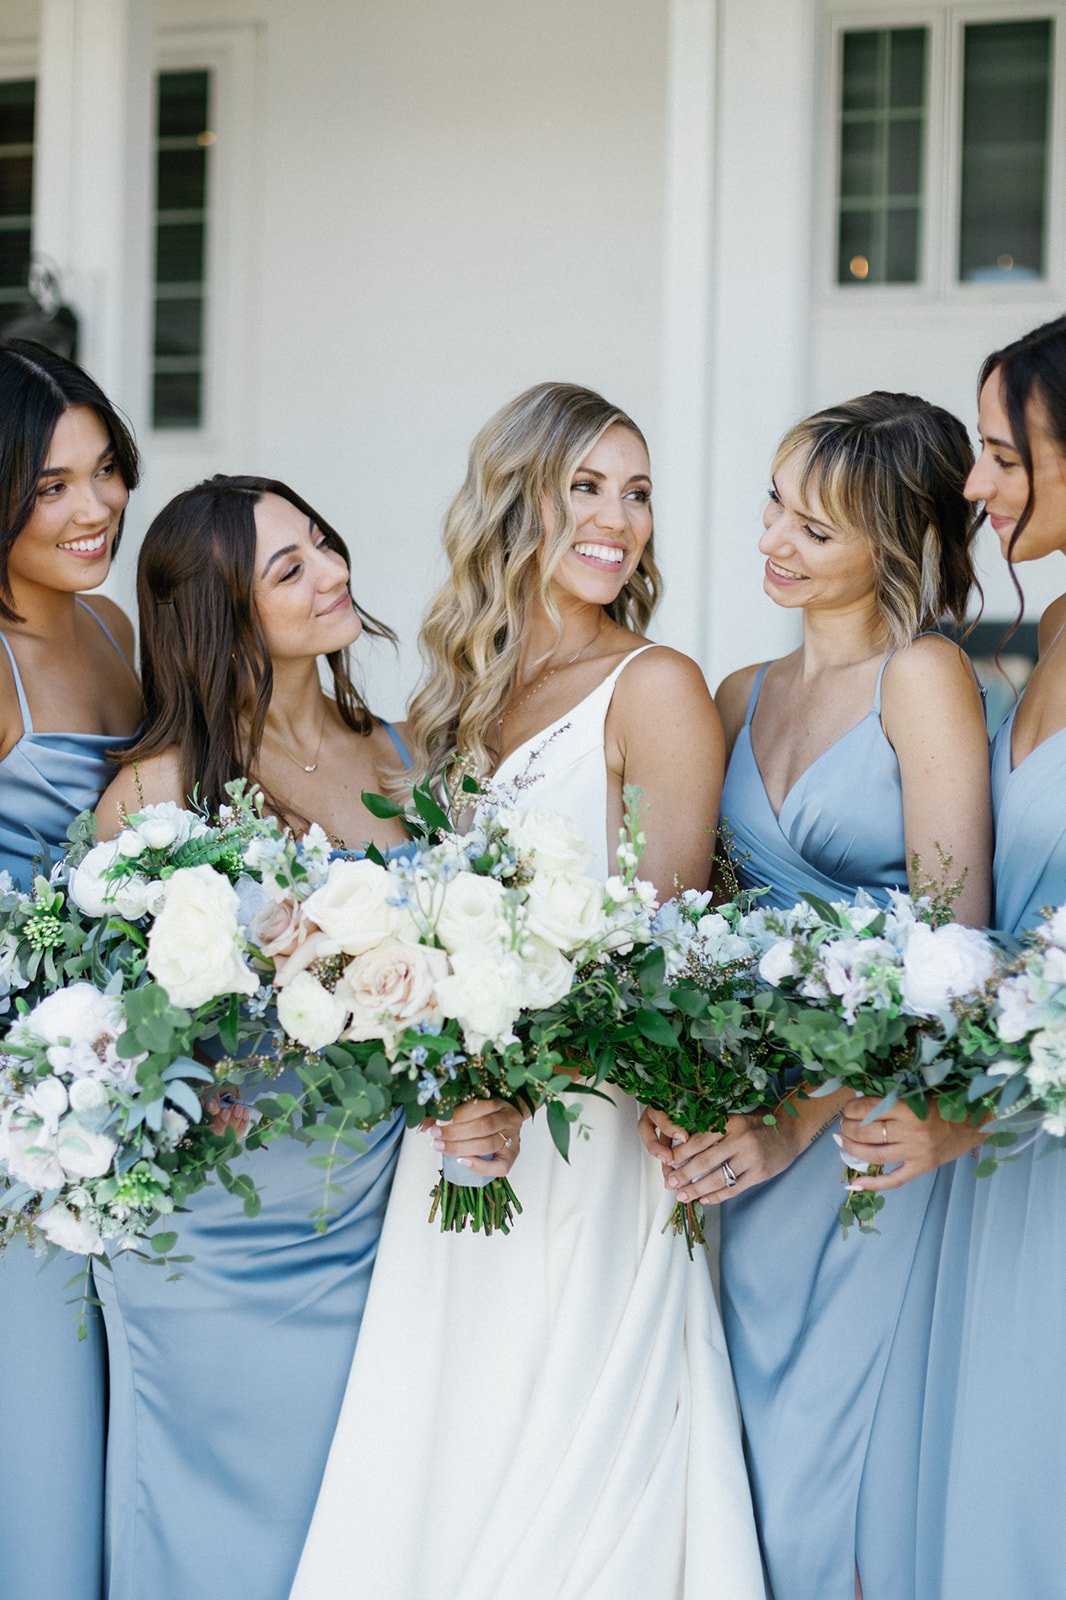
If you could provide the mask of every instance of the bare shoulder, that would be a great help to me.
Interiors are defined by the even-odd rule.
[[[98,832],[101,839],[113,838],[123,827],[123,816],[140,810],[144,805],[171,802],[184,805],[182,774],[178,751],[174,748],[146,758],[142,761],[124,764],[99,801],[96,810]]]
[[[1050,604],[1041,616],[1038,631],[1039,648],[1041,652],[1045,651],[1064,627],[1066,627],[1066,594],[1063,594]]]
[[[733,672],[724,679],[716,691],[715,700],[722,718],[728,744],[731,749],[744,722],[756,678],[762,664],[756,663]]]
[[[632,661],[627,661],[617,683],[616,693],[647,695],[666,693],[684,693],[711,698],[702,670],[693,659],[668,646],[657,645],[651,649],[641,649]]]
[[[917,639],[891,656],[885,668],[882,686],[882,715],[887,731],[914,723],[927,723],[930,716],[956,718],[968,715],[983,727],[983,712],[980,691],[971,662],[959,645],[941,635],[928,635]]]
[[[94,593],[88,596],[84,595],[80,597],[82,602],[110,631],[131,666],[135,659],[135,640],[133,626],[128,616],[114,601],[103,595]]]

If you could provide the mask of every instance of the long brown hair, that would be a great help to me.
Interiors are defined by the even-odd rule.
[[[216,475],[170,500],[147,530],[139,557],[137,578],[145,731],[137,745],[117,758],[132,763],[174,748],[179,752],[183,794],[215,810],[225,799],[225,785],[237,777],[256,777],[264,726],[273,691],[272,664],[254,601],[256,537],[255,506],[267,493],[281,497],[307,517],[352,570],[345,541],[312,507],[284,483],[263,477]],[[339,714],[350,728],[365,737],[376,723],[351,678],[346,650],[327,655]],[[395,633],[352,601],[367,634],[395,642]],[[285,822],[304,825],[278,797],[267,792],[267,803]]]

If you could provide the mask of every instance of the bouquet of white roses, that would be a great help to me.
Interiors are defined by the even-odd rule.
[[[6,889],[0,897],[0,965],[9,1023],[0,1043],[0,1175],[6,1177],[0,1245],[21,1233],[88,1256],[131,1247],[159,1262],[173,1261],[174,1232],[149,1230],[213,1175],[242,1198],[250,1215],[259,1208],[249,1177],[229,1167],[240,1146],[231,1128],[216,1134],[202,1122],[201,1093],[260,1068],[254,1060],[206,1064],[194,1055],[217,1036],[231,1056],[264,1029],[260,1018],[271,993],[251,964],[256,952],[247,931],[272,875],[254,864],[265,852],[286,879],[310,886],[325,867],[324,837],[300,848],[262,813],[260,799],[235,784],[225,815],[216,823],[174,805],[145,806],[111,842],[90,845],[92,818],[78,819],[69,854],[27,894]],[[264,1141],[267,1125],[250,1133],[249,1145]]]
[[[758,963],[760,976],[788,1002],[773,1021],[774,1032],[801,1064],[808,1092],[827,1094],[843,1086],[880,1102],[872,1116],[880,1115],[900,1101],[924,1118],[932,1100],[946,1119],[961,1121],[994,1109],[998,1094],[980,1089],[989,1065],[1000,1053],[993,1033],[987,986],[997,966],[997,949],[989,934],[951,922],[936,924],[938,910],[932,899],[893,892],[885,910],[862,892],[853,902],[827,903],[813,896],[791,910],[760,912],[765,936],[774,936]],[[867,1232],[885,1201],[881,1194],[851,1191],[839,1210],[845,1232],[854,1219]],[[846,1163],[843,1181],[850,1184],[858,1171]],[[877,1175],[883,1168],[871,1164],[866,1170]]]
[[[286,907],[287,919],[261,948],[274,957],[278,1021],[287,1047],[315,1053],[301,1074],[321,1098],[320,1131],[347,1143],[361,1110],[336,1079],[354,1061],[368,1083],[405,1108],[409,1126],[429,1117],[448,1119],[457,1106],[474,1099],[505,1098],[534,1110],[544,1105],[553,1137],[564,1156],[576,1108],[560,1097],[576,1087],[563,1059],[584,1047],[587,1013],[580,1002],[609,953],[650,937],[652,891],[629,875],[602,882],[585,875],[588,853],[579,830],[556,813],[516,808],[483,795],[468,833],[455,833],[447,816],[423,789],[414,795],[426,840],[404,858],[333,861],[320,888]],[[509,1228],[519,1206],[507,1178],[482,1179],[446,1160],[431,1212],[445,1230]],[[294,1107],[284,1096],[264,1108],[277,1123]],[[363,796],[373,811],[392,816],[399,810],[379,797]]]

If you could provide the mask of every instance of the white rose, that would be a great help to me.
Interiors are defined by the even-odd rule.
[[[997,989],[995,1023],[997,1035],[1005,1043],[1017,1042],[1025,1038],[1035,1024],[1038,1008],[1030,989],[1027,975],[1018,975],[1004,981]]]
[[[903,969],[900,986],[905,1009],[913,1015],[946,1019],[951,1015],[950,1001],[979,989],[991,976],[996,964],[994,948],[985,935],[974,929],[951,923],[934,930],[925,923],[915,923],[909,935],[903,957]]]
[[[472,947],[492,947],[507,940],[508,928],[505,912],[505,890],[498,880],[467,872],[458,874],[445,885],[443,898],[435,924],[435,932],[442,945],[451,953]]]
[[[87,1128],[71,1115],[60,1124],[56,1144],[58,1158],[68,1176],[79,1178],[103,1177],[110,1170],[117,1148],[116,1142],[105,1135]]]
[[[201,817],[171,802],[144,805],[131,822],[131,831],[135,832],[147,847],[154,849],[166,849],[184,844],[191,838],[205,834],[207,829]]]
[[[456,1018],[462,1027],[468,1049],[477,1052],[485,1043],[504,1044],[513,1037],[513,1025],[522,1008],[525,985],[521,961],[512,954],[501,955],[493,951],[468,950],[452,957],[453,974],[440,980],[437,986],[438,1001],[444,1015]]]
[[[531,860],[533,871],[565,876],[580,876],[591,859],[591,853],[581,829],[568,817],[545,809],[531,809],[505,808],[496,817],[516,853]]]
[[[584,949],[602,939],[607,926],[602,885],[590,878],[558,876],[538,873],[529,885],[526,912],[526,924],[529,931],[546,940],[565,953]]]
[[[437,1024],[442,1018],[436,995],[436,984],[448,974],[448,958],[444,951],[391,938],[357,957],[347,966],[337,990],[338,998],[343,998],[352,1017],[343,1037],[353,1040],[382,1039],[391,1045],[406,1028],[420,1023]]]
[[[346,954],[355,956],[399,932],[402,924],[399,908],[388,903],[397,893],[397,882],[385,869],[372,861],[343,859],[332,862],[326,883],[311,894],[303,904],[305,917],[316,925]]]
[[[60,1188],[65,1181],[65,1173],[56,1156],[53,1138],[36,1121],[29,1127],[9,1110],[0,1122],[0,1164],[11,1178],[41,1193]]]
[[[65,1205],[54,1205],[37,1218],[37,1226],[49,1241],[63,1249],[76,1254],[86,1255],[98,1253],[102,1248],[102,1240],[99,1231],[87,1218],[78,1216]]]
[[[758,971],[763,980],[770,985],[777,988],[784,980],[798,976],[798,968],[795,958],[795,944],[793,940],[781,940],[773,945],[764,953],[759,962]]]
[[[161,884],[137,874],[117,880],[107,879],[106,872],[119,857],[119,840],[111,840],[94,846],[70,875],[69,896],[85,915],[97,919],[112,915],[118,915],[128,920],[137,920],[158,910],[163,897]]]
[[[280,1023],[287,1035],[308,1050],[317,1051],[339,1039],[347,1017],[347,1007],[343,999],[331,993],[310,972],[304,971],[295,975],[285,987],[277,991],[277,1010]]]
[[[174,1005],[195,1008],[219,996],[235,993],[252,995],[258,987],[258,979],[243,958],[245,948],[238,922],[239,898],[228,881],[208,865],[177,870],[165,885],[165,901],[148,935],[147,967]]]
[[[23,1020],[20,1029],[51,1046],[86,1046],[102,1059],[107,1049],[124,1029],[121,1005],[116,997],[105,994],[87,982],[76,982],[54,992],[41,1001]]]
[[[538,1009],[550,1007],[569,992],[573,981],[574,967],[553,944],[536,936],[530,936],[523,941],[521,951],[524,986],[522,1003],[524,1007]]]

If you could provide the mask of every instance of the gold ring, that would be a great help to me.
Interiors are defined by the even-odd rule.
[[[503,1143],[502,1148],[506,1150],[512,1149],[513,1141],[511,1137],[505,1135],[502,1130],[498,1130],[498,1136],[502,1139]]]
[[[883,1144],[888,1144],[888,1133],[887,1122],[883,1121],[881,1122],[883,1138]]]

